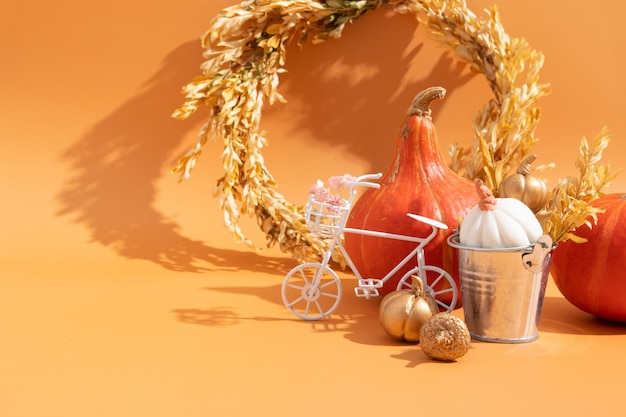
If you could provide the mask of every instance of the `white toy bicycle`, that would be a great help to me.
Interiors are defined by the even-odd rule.
[[[348,187],[349,196],[345,199],[336,199],[330,202],[319,200],[314,193],[310,193],[305,210],[305,220],[310,231],[326,239],[332,239],[320,262],[309,262],[298,265],[287,274],[282,284],[281,292],[284,304],[295,316],[307,320],[317,320],[328,316],[337,308],[342,296],[342,286],[338,275],[329,265],[333,251],[337,248],[341,251],[345,260],[357,278],[358,285],[354,288],[356,296],[367,298],[380,295],[378,289],[412,259],[417,259],[417,266],[405,273],[397,285],[397,290],[411,287],[411,277],[416,274],[423,281],[425,289],[435,300],[442,311],[451,312],[456,305],[458,296],[456,283],[450,274],[441,268],[425,263],[424,248],[436,235],[440,229],[448,229],[447,225],[433,219],[407,212],[407,216],[431,226],[432,232],[427,236],[422,238],[378,231],[350,228],[345,227],[352,204],[357,194],[357,187],[380,188],[379,184],[369,181],[381,179],[382,174],[369,174],[354,178],[344,186]],[[415,248],[383,277],[363,277],[354,264],[342,243],[342,233],[352,233],[411,242],[416,244]],[[434,288],[445,279],[449,285],[441,285],[441,290],[435,291]]]

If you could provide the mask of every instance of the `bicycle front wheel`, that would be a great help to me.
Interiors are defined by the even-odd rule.
[[[323,267],[320,263],[305,263],[295,267],[288,273],[283,281],[281,293],[284,304],[297,317],[307,320],[317,320],[328,316],[338,307],[342,294],[342,285],[336,273],[327,266]]]
[[[452,276],[447,272],[441,268],[429,265],[423,267],[424,276],[420,276],[418,267],[414,268],[406,273],[397,285],[397,290],[412,288],[412,276],[417,276],[422,280],[425,289],[435,300],[441,311],[451,312],[456,307],[458,296],[457,286]]]

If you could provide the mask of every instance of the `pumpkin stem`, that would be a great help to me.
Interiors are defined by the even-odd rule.
[[[430,103],[437,98],[441,99],[445,96],[446,90],[442,87],[430,87],[417,94],[414,99],[410,107],[407,112],[408,116],[416,115],[430,119],[431,115]]]
[[[493,194],[491,190],[485,185],[481,179],[475,179],[475,185],[476,189],[479,199],[478,205],[481,210],[494,210],[496,205],[496,199]]]
[[[528,156],[522,161],[518,167],[516,172],[525,176],[529,174],[531,170],[531,163],[535,160],[537,156],[536,154],[533,154]]]
[[[424,294],[424,289],[423,282],[417,275],[413,275],[411,276],[412,280],[412,286],[411,290],[415,296],[420,297]]]

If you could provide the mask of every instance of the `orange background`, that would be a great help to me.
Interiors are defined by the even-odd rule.
[[[0,263],[0,415],[11,417],[300,415],[398,415],[430,412],[439,415],[565,415],[614,414],[621,405],[626,328],[597,320],[567,303],[550,282],[537,342],[515,345],[473,342],[471,351],[457,363],[433,363],[416,346],[392,342],[383,333],[377,321],[377,301],[353,298],[354,279],[344,273],[345,294],[337,312],[328,319],[311,323],[294,318],[280,301],[280,282],[295,261],[274,248],[257,253],[237,245],[222,225],[218,203],[210,194],[221,169],[220,144],[209,144],[189,182],[181,184],[169,172],[178,157],[193,144],[206,111],[180,122],[169,117],[182,100],[179,88],[200,72],[201,52],[198,40],[218,11],[234,1],[111,0],[106,2],[3,0],[1,32],[0,171],[2,233]],[[483,77],[469,72],[448,53],[428,39],[412,18],[375,11],[346,28],[341,40],[290,51],[281,90],[290,103],[266,109],[263,122],[271,143],[264,154],[281,192],[293,202],[301,201],[313,180],[347,172],[357,174],[384,170],[390,162],[400,121],[415,92],[435,83],[448,88],[448,97],[433,107],[442,148],[470,141],[472,115],[491,97]],[[626,3],[615,0],[556,2],[531,0],[498,4],[507,33],[524,37],[547,56],[541,80],[551,84],[552,94],[541,101],[543,116],[538,128],[537,163],[557,162],[557,168],[545,175],[553,187],[557,178],[577,173],[573,165],[581,136],[593,137],[606,124],[615,136],[605,157],[616,168],[626,166],[626,120],[623,115],[626,32],[623,25]],[[244,228],[261,247],[264,239],[252,220],[245,220]],[[626,174],[622,174],[607,192],[626,191]],[[467,5],[478,14],[493,2],[472,0]]]

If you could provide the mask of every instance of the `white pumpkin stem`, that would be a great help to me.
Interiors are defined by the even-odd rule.
[[[485,185],[481,179],[476,179],[475,182],[476,189],[478,196],[479,200],[478,205],[481,210],[494,210],[496,206],[496,199],[493,194],[491,190]]]

